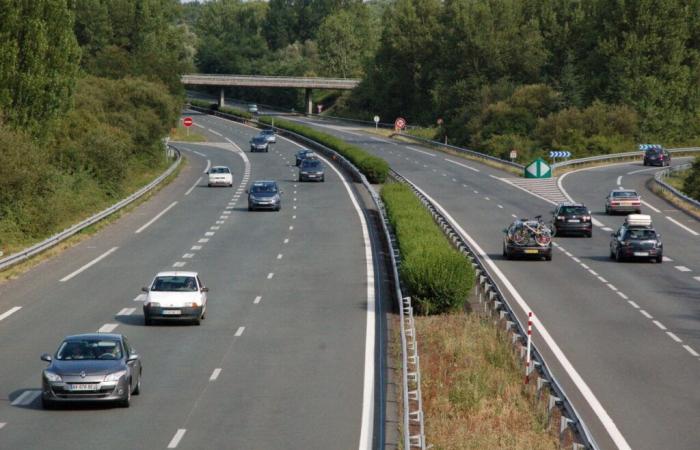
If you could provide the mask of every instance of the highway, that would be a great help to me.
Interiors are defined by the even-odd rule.
[[[699,224],[644,190],[645,212],[650,212],[664,239],[666,255],[673,260],[662,263],[617,263],[609,259],[608,245],[610,234],[623,220],[623,216],[611,218],[600,215],[605,194],[616,185],[620,175],[623,187],[641,187],[652,171],[629,173],[643,168],[636,163],[571,173],[561,183],[573,200],[585,202],[595,213],[598,223],[592,239],[569,237],[555,238],[557,249],[552,262],[528,261],[507,261],[502,256],[502,230],[516,217],[549,216],[556,201],[565,196],[553,182],[542,183],[541,188],[523,183],[521,179],[481,164],[413,145],[395,142],[338,122],[297,119],[358,145],[387,160],[392,167],[413,182],[440,205],[485,252],[485,257],[504,275],[499,284],[522,321],[526,313],[516,300],[521,298],[536,317],[535,341],[600,448],[673,449],[695,449],[699,441],[700,397],[697,382],[700,365],[700,311],[697,306],[700,299]],[[542,345],[546,334],[559,348],[550,352]],[[683,227],[663,216],[671,217]]]
[[[383,416],[374,408],[375,360],[382,357],[375,354],[375,301],[379,302],[373,245],[364,217],[355,200],[356,187],[328,167],[325,183],[297,183],[293,155],[299,148],[280,138],[269,153],[243,153],[255,130],[210,117],[194,115],[195,123],[211,142],[204,144],[178,144],[190,161],[176,180],[127,214],[86,240],[0,287],[0,375],[4,390],[0,407],[0,449],[56,449],[83,448],[122,449],[182,448],[186,449],[371,448],[376,418]],[[134,398],[130,408],[83,406],[44,411],[40,407],[41,352],[53,353],[65,335],[101,330],[125,333],[143,360],[142,394]],[[199,326],[168,324],[143,326],[141,287],[148,284],[157,271],[174,269],[196,270],[210,290],[207,319]],[[281,212],[248,212],[245,187],[255,179],[277,179],[283,191]],[[229,165],[234,175],[234,188],[207,188],[205,170],[212,165]]]

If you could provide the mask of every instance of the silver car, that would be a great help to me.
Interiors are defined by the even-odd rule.
[[[641,198],[637,191],[625,189],[615,189],[610,192],[606,198],[605,203],[605,212],[609,215],[619,212],[628,213],[634,213],[641,214]]]
[[[262,130],[259,134],[259,136],[266,138],[268,143],[276,143],[276,134],[274,130],[270,129],[264,129],[266,130]]]
[[[69,336],[65,338],[54,355],[43,354],[40,359],[50,364],[42,373],[42,389],[41,400],[43,408],[48,409],[59,403],[78,402],[113,402],[124,407],[130,407],[131,396],[140,394],[142,367],[140,357],[130,345],[126,337],[120,334],[93,333]]]

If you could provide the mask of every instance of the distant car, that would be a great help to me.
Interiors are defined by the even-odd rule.
[[[552,225],[552,235],[557,236],[569,233],[581,234],[587,237],[592,237],[592,221],[591,212],[582,203],[560,203],[553,212]]]
[[[605,211],[608,215],[620,212],[628,213],[633,212],[639,214],[641,213],[641,198],[637,191],[625,189],[615,189],[610,192],[606,198],[605,203]]]
[[[543,258],[550,262],[552,258],[552,245],[551,230],[544,224],[539,215],[534,219],[517,219],[507,228],[503,230],[505,234],[503,241],[503,256],[510,260],[516,257],[528,257]]]
[[[267,138],[263,136],[257,135],[251,139],[250,144],[250,152],[269,152],[269,144]]]
[[[257,104],[249,104],[248,107],[248,112],[252,114],[258,114],[259,112]]]
[[[646,150],[644,155],[643,164],[644,166],[651,165],[668,166],[671,162],[671,153],[659,146],[655,146]]]
[[[325,168],[323,164],[319,159],[313,158],[305,158],[301,163],[299,167],[299,182],[310,181],[316,181],[325,182]]]
[[[208,176],[208,187],[217,186],[224,186],[233,187],[233,176],[229,168],[225,166],[214,166],[207,172]]]
[[[155,320],[180,320],[189,321],[197,325],[206,317],[207,307],[207,294],[209,290],[202,282],[197,272],[183,271],[168,271],[157,273],[149,287],[141,288],[147,294],[143,308],[145,325],[152,325]]]
[[[261,209],[268,209],[278,211],[281,209],[281,201],[280,194],[282,193],[279,189],[277,183],[274,181],[255,181],[247,191],[248,195],[248,210],[251,211]]]
[[[49,409],[59,403],[80,402],[114,402],[124,407],[130,407],[131,396],[140,394],[142,369],[140,356],[130,345],[126,337],[120,334],[91,333],[65,337],[54,355],[43,354],[40,359],[49,363],[42,373],[42,386],[41,401],[44,408]]]
[[[315,155],[316,154],[312,151],[307,149],[302,149],[296,153],[295,156],[295,164],[296,166],[300,166],[301,162],[305,159],[309,157],[314,157]]]
[[[658,263],[663,263],[663,245],[660,235],[654,230],[650,215],[631,214],[626,217],[625,223],[615,232],[611,234],[610,249],[610,258],[619,262],[628,259],[641,259],[654,260]]]
[[[274,130],[270,129],[264,129],[266,130],[262,130],[259,134],[259,136],[264,137],[266,138],[268,143],[276,143],[276,134]]]

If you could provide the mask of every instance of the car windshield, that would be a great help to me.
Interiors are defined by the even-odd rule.
[[[152,291],[177,292],[182,292],[197,291],[197,286],[195,277],[189,276],[160,276],[155,279],[151,288]]]
[[[633,191],[616,191],[612,192],[612,197],[617,198],[634,198],[639,197],[637,193]]]
[[[215,167],[210,170],[210,174],[226,174],[230,173],[230,170],[228,168],[224,167]]]
[[[586,215],[588,212],[586,208],[581,206],[564,206],[560,208],[559,214],[564,215]]]
[[[274,135],[274,131],[270,130],[262,130],[260,134],[264,136]]]
[[[253,142],[256,144],[262,144],[266,143],[266,138],[263,136],[257,136],[253,138]]]
[[[274,184],[270,183],[266,183],[268,184],[254,184],[250,190],[251,193],[275,193],[277,192],[277,188]]]
[[[122,349],[119,341],[115,340],[92,338],[91,339],[69,340],[64,341],[59,348],[56,354],[56,360],[117,360],[122,358]]]
[[[661,150],[659,149],[650,149],[645,152],[649,155],[653,155],[661,153]]]
[[[626,233],[625,240],[652,240],[656,239],[656,233],[654,230],[644,229],[628,229]]]
[[[302,169],[320,169],[322,166],[320,160],[310,159],[306,158],[302,164]]]

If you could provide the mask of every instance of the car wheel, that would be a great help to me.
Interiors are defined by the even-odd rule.
[[[592,231],[590,231],[586,233],[586,237],[588,238],[592,238]]]
[[[141,374],[139,374],[139,379],[136,386],[133,391],[133,395],[140,395],[141,391]]]
[[[615,254],[612,249],[610,249],[609,254],[609,258],[611,259],[615,259]]]
[[[664,256],[660,255],[656,257],[656,263],[657,263],[661,264],[663,261],[663,257]]]
[[[43,409],[47,410],[51,410],[55,409],[56,405],[53,401],[47,399],[42,396],[41,399],[41,405]]]
[[[643,166],[647,166],[648,165],[646,160],[643,161]]]
[[[212,186],[209,182],[207,186],[209,187],[213,187]]]
[[[301,176],[299,176],[298,181],[299,182],[303,182],[303,180]]]
[[[621,262],[622,261],[622,257],[620,253],[619,249],[618,249],[615,254],[615,259],[617,262]]]
[[[132,388],[131,383],[130,381],[128,387],[126,397],[119,402],[119,406],[125,408],[131,407],[130,406],[132,392]]]
[[[250,206],[248,206],[248,211],[253,211],[253,208]]]
[[[606,204],[605,209],[605,213],[606,215],[610,215],[610,210],[608,206]]]
[[[323,182],[325,182],[325,176],[323,176],[320,181]]]
[[[506,246],[505,252],[505,256],[507,260],[512,260],[513,258],[512,254],[511,253]]]
[[[552,259],[552,254],[550,253],[545,256],[545,261],[551,261]]]
[[[636,212],[636,214],[641,214],[641,209],[637,209]]]
[[[149,326],[153,325],[153,319],[148,316],[149,315],[144,315],[144,322],[145,326]]]
[[[193,320],[193,324],[196,326],[197,326],[201,325],[201,317],[202,316],[198,317]]]
[[[281,205],[278,205],[276,209],[274,210],[279,212],[281,209]]]

